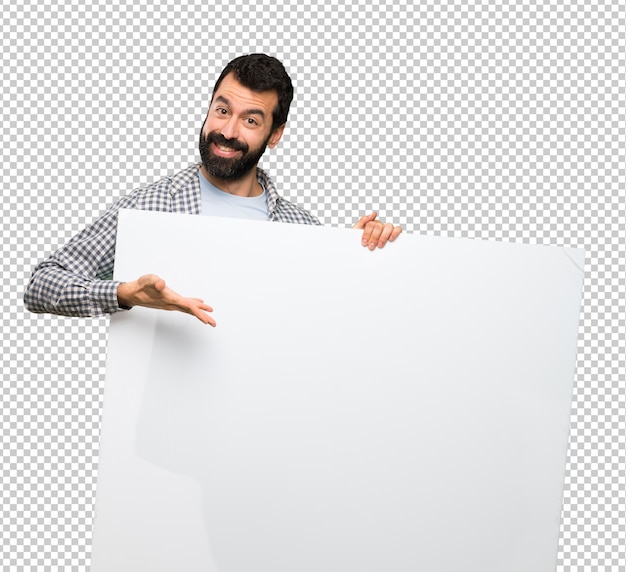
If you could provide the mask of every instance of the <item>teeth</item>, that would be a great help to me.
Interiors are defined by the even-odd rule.
[[[216,146],[221,150],[225,152],[232,152],[236,150],[228,147],[226,147],[219,145]]]

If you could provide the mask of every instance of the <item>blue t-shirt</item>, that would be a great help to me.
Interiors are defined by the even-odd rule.
[[[202,215],[238,218],[254,220],[268,220],[268,211],[266,197],[266,191],[264,188],[262,194],[256,197],[244,197],[230,194],[219,189],[207,180],[200,170],[199,176],[202,204]]]

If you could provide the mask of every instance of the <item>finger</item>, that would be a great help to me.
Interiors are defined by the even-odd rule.
[[[392,233],[394,228],[391,223],[386,223],[383,228],[377,244],[377,248],[383,248],[389,239]]]
[[[191,298],[186,298],[186,301],[190,302],[189,306],[196,306],[201,309],[205,311],[212,312],[213,308],[209,305],[205,303],[203,299],[190,297]]]
[[[198,308],[194,313],[194,314],[199,320],[205,324],[215,327],[216,323],[215,319],[209,314],[207,312],[213,310],[204,311]]]
[[[191,313],[203,323],[215,327],[217,324],[213,317],[206,313],[198,309],[194,309]]]
[[[363,246],[368,246],[371,242],[372,238],[372,234],[378,224],[378,221],[371,220],[365,225],[362,237],[361,242]]]
[[[155,285],[161,278],[154,274],[147,274],[141,276],[137,281],[138,285],[143,288]]]
[[[377,246],[385,225],[378,221],[370,223],[371,230],[371,234],[368,241],[368,248],[373,251]]]
[[[388,241],[393,242],[402,231],[402,227],[398,226],[394,226],[392,223],[387,223],[382,233],[377,246],[379,248],[383,248]]]
[[[195,317],[203,323],[208,324],[215,325],[215,321],[201,306],[194,304],[189,304],[185,305],[180,305],[176,307],[170,307],[165,309],[177,310],[181,312],[189,314]]]
[[[377,216],[377,212],[372,212],[371,214],[361,217],[353,227],[353,228],[358,229],[364,229],[367,224],[368,223],[375,220]]]
[[[203,299],[200,298],[190,297],[189,300],[194,300],[192,301],[196,302],[201,305],[206,305]],[[208,305],[207,307],[209,307]]]
[[[399,235],[402,231],[403,230],[401,226],[395,226],[389,239],[390,242],[393,242]]]
[[[166,287],[166,282],[162,279],[158,277],[155,277],[156,279],[154,283],[152,284],[156,291],[162,293],[165,291]]]
[[[161,293],[166,289],[166,284],[164,280],[158,276],[153,274],[149,274],[143,276],[138,279],[137,284],[140,290],[146,293],[147,295],[152,296],[152,292]]]
[[[187,298],[187,306],[183,310],[193,315],[203,323],[208,324],[214,327],[216,326],[216,323],[212,316],[210,316],[208,312],[212,312],[213,308],[202,301],[198,301],[197,299]]]

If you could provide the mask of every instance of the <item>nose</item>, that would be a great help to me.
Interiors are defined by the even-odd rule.
[[[238,123],[236,117],[232,116],[223,120],[220,131],[223,136],[227,139],[237,139],[238,133]]]

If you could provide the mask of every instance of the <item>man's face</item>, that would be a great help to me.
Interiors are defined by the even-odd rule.
[[[278,97],[275,91],[257,93],[241,85],[230,73],[222,81],[212,100],[210,108],[201,131],[199,148],[203,165],[210,175],[219,179],[232,181],[241,179],[255,167],[267,146],[274,148],[282,136],[284,125],[272,131],[273,112],[278,102]]]

